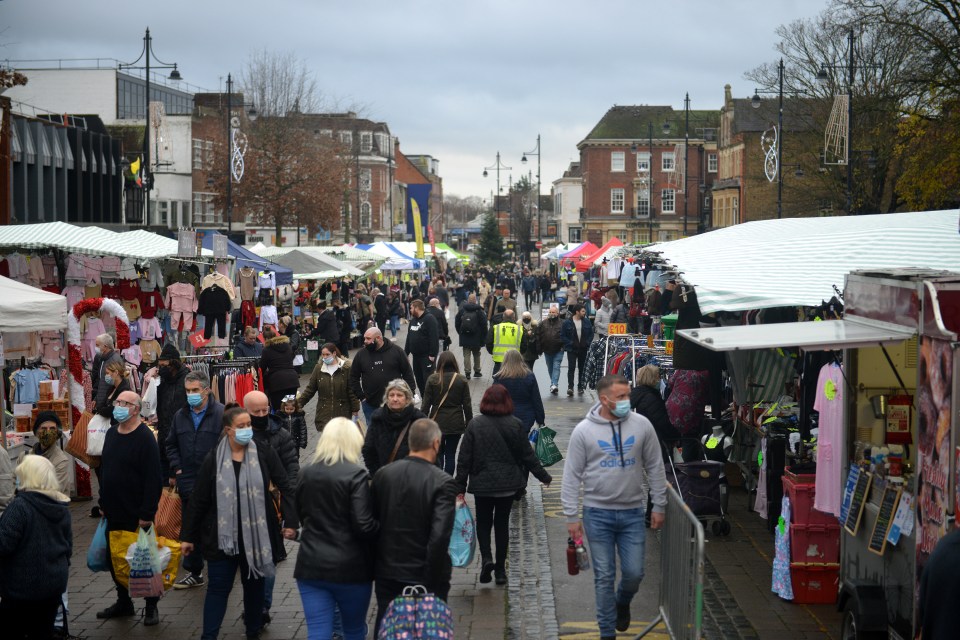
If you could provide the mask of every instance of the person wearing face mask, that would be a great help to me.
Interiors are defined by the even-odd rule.
[[[416,383],[411,365],[403,349],[383,336],[379,329],[373,327],[364,332],[364,348],[354,356],[350,371],[350,382],[354,395],[359,399],[367,428],[371,423],[372,415],[382,404],[386,387],[389,382],[396,379],[402,379],[412,388]]]
[[[320,350],[320,362],[315,366],[307,386],[297,399],[298,406],[302,409],[316,395],[315,425],[318,432],[322,432],[323,427],[333,418],[342,417],[356,420],[361,405],[350,384],[351,361],[343,358],[335,343],[325,343]]]
[[[258,638],[264,624],[263,614],[266,579],[276,576],[276,564],[282,557],[283,539],[295,539],[299,523],[290,478],[275,449],[258,444],[250,415],[246,409],[232,406],[220,416],[223,435],[198,469],[192,501],[184,509],[181,550],[188,559],[202,553],[208,562],[209,584],[203,606],[202,640],[214,640],[218,637],[238,569],[243,590],[244,624],[247,638]],[[269,492],[271,484],[280,491],[279,514]]]
[[[553,303],[549,307],[547,319],[543,320],[537,327],[536,335],[539,349],[544,355],[551,382],[550,393],[554,395],[558,395],[558,387],[561,365],[563,358],[562,321],[559,314],[559,304]]]
[[[107,432],[104,442],[101,466],[102,480],[99,503],[109,531],[137,532],[138,528],[148,529],[152,526],[161,492],[162,480],[159,451],[155,436],[139,415],[140,397],[132,391],[123,391],[114,403],[113,416],[118,425]],[[127,588],[116,582],[117,602],[96,615],[99,620],[135,616],[134,605]],[[157,606],[158,598],[147,598],[143,625],[150,626],[160,624]],[[125,555],[126,550],[111,549],[111,555]]]
[[[115,350],[114,338],[108,334],[103,334],[96,337],[95,342],[96,354],[93,361],[91,371],[91,383],[94,401],[95,411],[100,412],[101,408],[107,405],[107,416],[112,406],[106,400],[107,395],[113,390],[113,386],[104,383],[107,367],[111,362],[123,363],[123,359],[119,351]]]
[[[573,541],[582,540],[585,531],[593,564],[597,616],[601,639],[614,639],[617,631],[626,631],[631,623],[630,603],[637,592],[644,573],[645,535],[645,493],[642,487],[645,472],[652,504],[651,528],[659,529],[663,523],[666,500],[666,485],[662,453],[655,429],[647,418],[631,410],[629,383],[623,376],[607,374],[597,384],[598,401],[572,432],[566,455],[561,493],[562,508],[568,524],[568,532]],[[616,559],[619,555],[621,582],[615,592]],[[578,517],[581,488],[583,497],[583,524]]]
[[[65,494],[70,495],[73,489],[73,485],[70,474],[70,459],[61,447],[62,425],[56,413],[51,411],[43,411],[38,413],[34,422],[33,431],[38,441],[29,453],[45,457],[53,464],[61,490]]]
[[[161,468],[165,477],[169,477],[171,473],[167,456],[166,443],[170,433],[174,415],[181,409],[188,407],[185,386],[185,378],[189,371],[182,364],[179,351],[173,344],[165,344],[162,349],[157,364],[160,383],[157,389],[157,435],[160,446]]]
[[[132,390],[129,372],[123,362],[111,361],[105,368],[105,372],[101,384],[101,388],[106,388],[106,392],[102,403],[96,407],[95,412],[103,417],[108,419],[112,417],[113,407],[114,403],[122,392]]]
[[[190,372],[185,376],[184,385],[188,406],[175,414],[166,445],[170,468],[170,486],[177,486],[182,502],[182,507],[184,514],[189,507],[198,471],[205,458],[216,446],[221,436],[224,406],[211,397],[209,377],[200,372]],[[202,554],[198,553],[190,557],[184,557],[183,566],[187,574],[173,585],[176,590],[204,586]]]
[[[270,448],[276,452],[287,474],[290,486],[295,488],[300,468],[297,447],[290,432],[283,428],[281,418],[271,414],[268,398],[262,391],[250,391],[243,398],[243,405],[250,415],[254,441],[261,448]],[[263,614],[263,623],[269,623],[271,619],[270,612],[272,605],[275,576],[267,576],[265,580]],[[281,560],[287,556],[281,544],[278,555]]]

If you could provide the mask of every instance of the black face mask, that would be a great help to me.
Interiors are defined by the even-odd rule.
[[[162,366],[158,368],[158,372],[161,378],[165,380],[171,380],[174,376],[174,371],[172,366],[168,365],[166,366]]]
[[[269,421],[269,415],[260,416],[256,416],[250,415],[252,427],[256,430],[263,430],[267,428]]]
[[[365,344],[365,348],[370,352],[374,352],[377,350],[378,346],[376,342],[371,342],[373,343]]]

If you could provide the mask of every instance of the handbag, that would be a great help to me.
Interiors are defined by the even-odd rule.
[[[129,594],[131,598],[144,597],[162,597],[164,593],[161,562],[154,527],[147,530],[139,529],[136,542],[127,548],[126,558],[129,567],[128,586]]]
[[[89,421],[87,425],[86,432],[87,439],[86,446],[86,455],[101,457],[106,434],[109,430],[111,426],[110,420],[98,414],[93,416]]]
[[[179,540],[182,522],[182,502],[177,490],[174,488],[167,487],[162,490],[155,517],[155,526],[158,535],[167,538]]]
[[[97,466],[97,460],[87,454],[87,426],[93,415],[88,412],[83,412],[80,420],[74,426],[70,438],[67,442],[65,448],[66,452],[89,466]]]
[[[300,366],[304,364],[304,356],[300,354],[296,354],[298,355],[295,355],[292,362],[293,366]]]
[[[402,638],[454,638],[454,624],[452,611],[442,599],[428,592],[423,585],[404,587],[402,594],[391,601],[382,619],[377,637],[378,640],[396,640]]]
[[[430,417],[430,419],[435,421],[441,407],[448,396],[453,384],[456,380],[456,373],[451,380],[446,391],[439,402],[436,406],[435,410]]]

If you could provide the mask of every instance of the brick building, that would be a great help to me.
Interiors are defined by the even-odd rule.
[[[708,195],[717,171],[716,131],[719,125],[719,112],[689,110],[689,138],[686,145],[684,134],[686,111],[676,111],[670,106],[613,106],[578,145],[583,186],[583,206],[581,212],[581,239],[600,245],[615,236],[626,242],[642,243],[677,239],[698,232],[709,209]]]
[[[407,155],[401,152],[398,143],[395,150],[397,166],[396,179],[399,188],[403,193],[401,221],[401,233],[408,239],[415,239],[412,214],[411,199],[416,200],[420,213],[424,241],[426,244],[428,236],[427,227],[432,227],[436,242],[443,238],[442,201],[442,181],[437,172],[438,161],[427,155]]]

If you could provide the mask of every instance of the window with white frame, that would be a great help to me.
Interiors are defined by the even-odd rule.
[[[651,156],[650,152],[637,152],[637,173],[646,173],[650,171],[650,160]]]
[[[339,131],[339,141],[343,144],[348,146],[352,144],[352,132],[348,131]]]
[[[610,205],[611,209],[611,213],[618,214],[624,213],[624,204],[625,190],[622,188],[613,188],[611,191]]]
[[[636,207],[637,217],[648,218],[650,214],[650,202],[649,191],[642,189],[637,191],[636,202]]]
[[[372,228],[371,206],[369,202],[362,202],[360,206],[360,228],[364,230],[368,230]]]
[[[207,171],[212,171],[214,162],[213,141],[204,141],[204,156],[206,168]]]
[[[628,242],[629,232],[625,230],[621,230],[616,233],[616,237],[625,244]]]
[[[703,210],[710,210],[711,206],[712,198],[712,194],[708,192],[704,195]]]
[[[664,189],[661,193],[661,203],[662,213],[667,214],[675,213],[675,189]]]
[[[662,171],[667,172],[671,172],[675,170],[675,153],[671,151],[672,152],[663,152],[661,160],[661,165]]]
[[[159,201],[158,203],[159,221],[161,225],[167,225],[168,221],[168,216],[170,204],[168,201]]]
[[[582,230],[580,227],[570,227],[568,230],[568,241],[571,243],[580,243]]]
[[[359,187],[361,192],[367,192],[371,191],[372,187],[372,173],[370,168],[364,168],[360,170],[360,183]]]
[[[199,170],[203,168],[203,140],[193,139],[193,170]]]
[[[373,141],[373,134],[370,132],[360,132],[360,138],[361,152],[365,153],[369,153],[372,149]]]
[[[620,151],[611,152],[611,172],[621,172],[625,171],[625,156],[624,152]]]
[[[710,153],[707,157],[707,169],[709,173],[716,173],[718,170],[718,157],[716,153]]]

